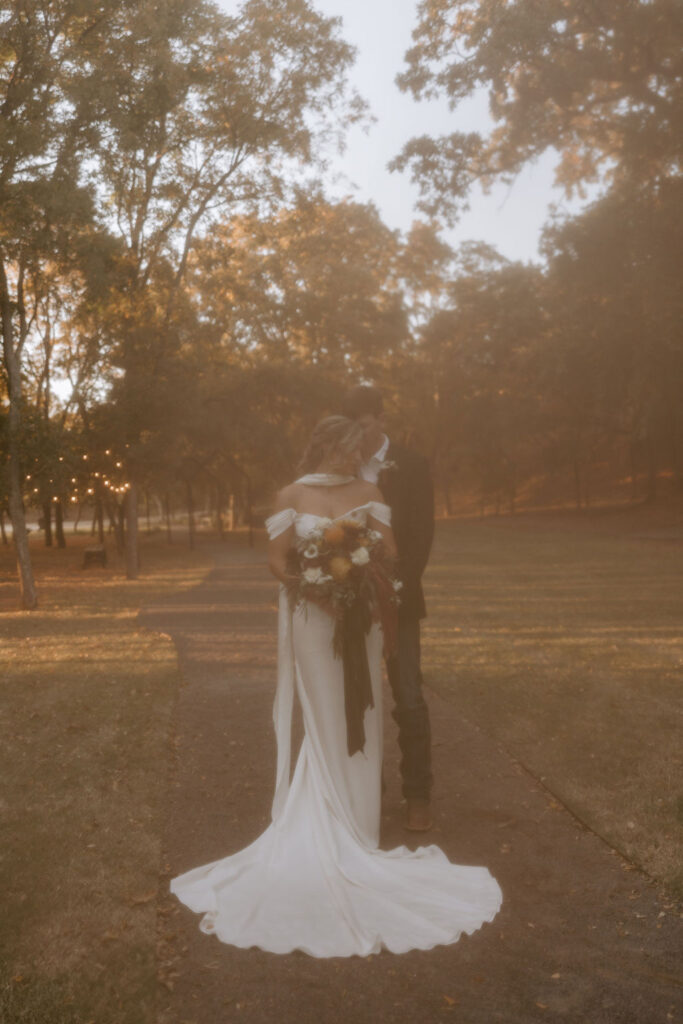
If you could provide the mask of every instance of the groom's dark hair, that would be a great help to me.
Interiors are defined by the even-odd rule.
[[[383,399],[380,389],[371,385],[358,385],[349,391],[343,403],[343,412],[348,418],[356,419],[364,415],[369,414],[379,417],[383,414]]]

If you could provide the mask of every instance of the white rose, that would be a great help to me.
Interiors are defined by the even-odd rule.
[[[367,564],[370,559],[369,553],[365,547],[360,547],[352,552],[350,556],[352,563],[357,566],[361,566]]]
[[[309,544],[307,548],[303,552],[305,558],[311,559],[317,557],[319,553],[319,548],[314,544]]]
[[[323,582],[325,578],[322,569],[319,567],[315,567],[304,570],[303,575],[304,580],[309,583],[318,583]]]
[[[403,583],[402,582],[398,580],[394,580],[393,583],[393,587],[396,592],[400,591],[403,587]]]

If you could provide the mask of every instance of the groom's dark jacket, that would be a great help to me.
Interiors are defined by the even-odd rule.
[[[400,578],[403,584],[401,595],[401,614],[424,618],[426,613],[421,577],[428,560],[434,533],[434,494],[429,463],[423,456],[391,441],[384,460],[390,465],[381,471],[378,478],[378,486],[392,511],[392,526],[398,551]]]

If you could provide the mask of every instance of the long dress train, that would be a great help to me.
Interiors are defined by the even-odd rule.
[[[411,851],[402,846],[389,851],[379,850],[382,746],[382,635],[380,625],[373,625],[366,640],[375,706],[365,711],[365,749],[348,757],[343,691],[343,665],[333,654],[333,620],[316,605],[302,604],[292,613],[283,587],[279,605],[278,686],[273,710],[279,758],[271,824],[254,843],[237,853],[183,873],[172,880],[169,888],[188,907],[203,916],[198,927],[227,943],[282,953],[298,949],[316,957],[367,955],[385,948],[395,953],[455,942],[463,932],[470,933],[494,918],[502,902],[501,888],[485,867],[453,865],[435,844]],[[293,525],[301,538],[319,526],[321,517],[288,509],[267,521],[271,537]],[[303,711],[304,737],[290,784],[290,742],[292,703],[295,688]],[[368,516],[389,523],[390,508],[375,501],[344,514],[365,523]]]

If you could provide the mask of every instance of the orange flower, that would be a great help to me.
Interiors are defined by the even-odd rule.
[[[332,546],[338,546],[342,544],[345,535],[343,529],[340,525],[334,524],[326,529],[323,535],[326,542]]]
[[[351,563],[349,559],[343,556],[335,556],[330,559],[329,568],[332,575],[335,580],[340,581],[346,578],[351,569]]]

